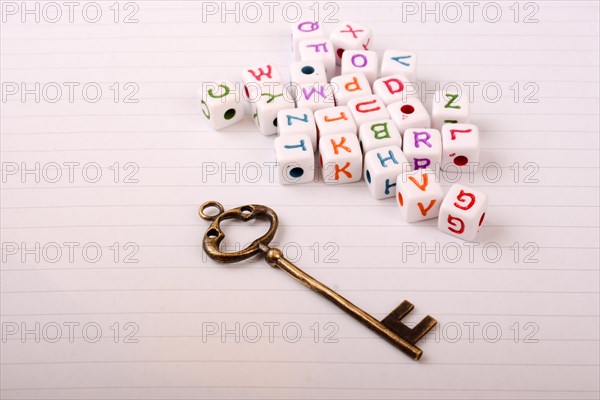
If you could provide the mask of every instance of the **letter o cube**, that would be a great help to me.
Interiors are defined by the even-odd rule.
[[[395,189],[397,178],[404,171],[407,166],[407,161],[399,146],[386,146],[371,150],[365,154],[364,163],[364,175],[367,186],[375,199],[380,199],[394,197],[396,193]]]
[[[359,50],[346,50],[343,54],[341,64],[341,74],[344,75],[355,73],[363,73],[368,80],[369,84],[372,84],[377,79],[378,73],[378,56],[375,51]]]
[[[314,153],[310,139],[307,135],[298,134],[294,135],[279,136],[275,139],[274,143],[276,155],[278,172],[278,179],[281,184],[297,184],[309,182],[314,179]]]
[[[453,184],[444,198],[439,212],[438,227],[441,231],[465,240],[470,241],[475,239],[484,220],[488,204],[488,200],[487,195],[481,192],[463,185],[457,184]]]
[[[323,182],[330,184],[335,184],[355,182],[361,180],[362,170],[362,154],[360,150],[360,145],[356,134],[333,134],[335,135],[322,136],[319,141],[320,160]]]
[[[200,97],[201,110],[209,125],[216,130],[222,129],[238,122],[244,117],[244,108],[241,93],[235,90],[236,87],[233,83],[223,80],[208,83],[204,83],[199,93]]]
[[[401,216],[405,221],[410,223],[435,218],[438,216],[443,198],[443,191],[433,171],[426,170],[420,170],[407,172],[398,176],[396,184],[396,200],[399,207]]]

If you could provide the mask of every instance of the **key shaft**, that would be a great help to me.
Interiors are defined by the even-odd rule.
[[[260,247],[268,263],[272,266],[280,268],[289,274],[305,286],[318,293],[329,300],[361,323],[410,357],[415,360],[419,360],[422,355],[422,350],[401,337],[381,322],[327,286],[303,271],[283,256],[281,250],[264,245]]]

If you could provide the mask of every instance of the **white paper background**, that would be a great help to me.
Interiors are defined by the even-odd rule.
[[[334,19],[359,21],[374,28],[374,49],[403,48],[419,52],[418,78],[432,88],[435,82],[474,82],[473,121],[482,129],[482,162],[502,166],[502,178],[495,184],[478,172],[471,183],[466,176],[461,181],[487,193],[491,199],[485,225],[471,254],[466,244],[436,230],[434,221],[410,225],[401,222],[393,200],[373,201],[363,183],[333,187],[318,183],[285,188],[270,180],[266,163],[274,161],[271,138],[258,135],[249,119],[225,132],[213,132],[205,126],[194,94],[202,82],[223,77],[239,81],[241,67],[273,61],[284,73],[291,60],[288,25],[281,17],[282,4],[275,8],[275,22],[269,24],[266,5],[261,23],[221,21],[217,14],[203,23],[201,2],[137,2],[136,23],[115,23],[113,2],[100,3],[104,14],[97,24],[84,21],[79,4],[72,22],[49,23],[6,13],[8,1],[3,3],[2,43],[2,121],[2,226],[1,313],[3,333],[0,380],[2,398],[484,398],[598,399],[599,373],[598,4],[593,2],[498,3],[503,15],[499,23],[486,22],[481,13],[486,3],[478,3],[472,23],[467,20],[468,8],[461,2],[462,20],[454,24],[425,14],[419,1],[417,15],[407,15],[401,2],[339,2]],[[426,355],[415,363],[321,298],[261,261],[231,266],[218,265],[201,254],[201,237],[207,225],[196,214],[199,203],[215,199],[230,207],[255,202],[273,207],[280,216],[281,227],[276,239],[298,265],[381,319],[405,298],[417,305],[407,320],[413,323],[429,313],[439,319],[439,329],[420,344]],[[33,96],[6,95],[9,84],[79,83],[74,101],[48,102],[49,92],[36,103]],[[248,241],[265,226],[233,227],[229,243]],[[81,87],[92,81],[103,87],[102,99],[94,104],[82,98]],[[71,182],[66,174],[53,184],[53,164],[80,163]],[[104,168],[97,184],[84,181],[80,166],[96,162]],[[48,254],[8,255],[10,243],[29,248],[46,246]],[[83,258],[82,245],[102,245],[102,257],[94,263]],[[123,102],[128,81],[137,85],[136,104]],[[138,166],[137,183],[125,183],[125,164]],[[126,242],[137,244],[136,263],[125,262]],[[63,246],[62,258],[53,263],[50,242]],[[203,335],[209,326],[230,329],[229,335]],[[34,168],[37,162],[49,175],[22,174],[22,168]],[[136,7],[120,3],[119,22]],[[117,81],[120,92],[116,103],[109,87]],[[493,86],[502,88],[502,98],[493,103]],[[522,23],[524,17],[535,11],[536,23]],[[71,261],[66,243],[78,242]],[[321,17],[336,9],[320,3]],[[100,328],[103,336],[93,344],[94,326]],[[134,326],[136,343],[125,343]],[[305,15],[312,16],[311,3],[303,3]],[[520,9],[519,22],[514,22],[514,7]],[[519,177],[509,167],[519,162]],[[119,163],[121,173],[115,177],[113,164]],[[53,344],[56,325],[63,330]],[[485,99],[481,87],[492,85]],[[7,174],[15,165],[20,168],[16,175]],[[291,344],[299,328],[302,338]],[[116,263],[113,244],[120,246]],[[255,181],[256,165],[263,167]],[[257,325],[263,335],[255,340]]]

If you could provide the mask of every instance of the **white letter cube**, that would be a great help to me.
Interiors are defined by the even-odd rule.
[[[402,137],[397,128],[391,119],[384,119],[382,120],[376,120],[367,122],[362,124],[359,129],[359,139],[361,143],[363,154],[377,148],[389,146],[395,146],[402,147]]]
[[[443,201],[439,213],[438,228],[444,232],[470,242],[475,239],[480,228],[484,220],[488,204],[488,200],[487,195],[481,192],[463,185],[455,184],[450,188]]]
[[[297,108],[310,108],[313,112],[321,109],[335,107],[335,101],[332,88],[329,83],[314,83],[310,84],[306,83],[295,86],[296,95],[295,96]]]
[[[357,134],[357,127],[351,112],[346,106],[336,106],[338,107],[327,108],[319,110],[314,113],[314,116],[318,130],[320,137],[334,134],[347,133]]]
[[[263,135],[272,135],[277,133],[278,125],[278,112],[284,110],[295,107],[294,102],[286,92],[280,91],[270,92],[266,90],[260,93],[258,100],[254,103],[251,103],[253,120]]]
[[[470,124],[446,124],[442,126],[441,134],[443,151],[442,154],[441,167],[443,170],[456,171],[474,171],[479,161],[480,146],[479,141],[479,131],[476,125]]]
[[[326,37],[325,31],[320,22],[306,21],[302,21],[297,23],[292,24],[291,27],[292,48],[295,60],[299,60],[299,55],[298,46],[300,42],[304,40],[324,38]]]
[[[460,91],[444,90],[440,90],[435,93],[432,105],[432,122],[433,128],[440,130],[442,125],[452,123],[470,123],[469,100],[468,96]]]
[[[278,90],[282,90],[283,86],[283,77],[277,68],[272,64],[265,64],[257,67],[250,67],[242,69],[242,80],[244,84],[245,94],[250,103],[258,101],[258,95],[265,90],[272,92]]]
[[[348,101],[347,105],[350,109],[354,117],[357,126],[359,126],[366,122],[377,120],[390,118],[390,114],[386,108],[385,104],[379,96],[375,95],[370,95],[354,98]]]
[[[334,91],[335,100],[337,105],[346,105],[349,100],[353,98],[366,96],[372,94],[371,87],[366,77],[363,73],[356,73],[352,74],[337,76],[331,79],[331,84]]]
[[[244,106],[241,93],[235,90],[236,86],[231,82],[223,80],[219,80],[211,83],[204,83],[199,92],[201,108],[202,112],[208,123],[213,129],[218,130],[234,124],[240,121],[244,115]]]
[[[335,57],[337,65],[341,64],[342,57],[345,50],[369,50],[372,46],[372,32],[370,28],[353,22],[341,22],[330,35],[330,38],[333,43],[335,50]]]
[[[322,38],[320,39],[304,40],[299,43],[299,52],[301,61],[318,61],[322,62],[325,68],[328,81],[335,75],[335,57],[333,45],[331,41],[327,39]]]
[[[280,136],[298,135],[299,134],[308,136],[311,142],[312,147],[315,152],[317,149],[317,129],[314,118],[313,112],[308,108],[291,108],[293,109],[280,110],[277,115],[277,129]]]
[[[290,135],[280,136],[275,139],[274,143],[276,155],[278,172],[278,179],[281,184],[297,184],[309,182],[314,179],[314,153],[310,139],[307,135],[298,134],[296,135]]]
[[[389,105],[397,101],[401,101],[407,99],[408,97],[405,90],[407,82],[409,82],[405,76],[397,74],[395,75],[384,77],[376,80],[373,84],[373,92],[381,97],[385,104]]]
[[[322,136],[319,141],[320,161],[323,181],[330,184],[347,183],[360,181],[362,172],[362,154],[360,150],[360,145],[356,134],[334,134],[336,135]]]
[[[364,174],[366,183],[372,195],[375,199],[380,199],[394,197],[396,193],[395,189],[397,178],[407,168],[407,161],[399,146],[394,145],[377,148],[369,151],[365,154],[364,163]]]
[[[402,219],[410,223],[435,218],[439,215],[443,197],[443,190],[436,178],[436,174],[432,171],[423,169],[415,171],[407,172],[399,176],[398,175],[396,187],[396,200],[399,207]]]
[[[356,73],[363,73],[368,80],[369,84],[372,84],[377,79],[378,71],[378,56],[375,51],[359,50],[346,50],[343,54],[341,64],[341,74],[346,75]]]
[[[406,77],[409,82],[416,82],[416,66],[417,58],[416,53],[402,50],[385,50],[381,63],[381,71],[380,76],[382,77],[400,74]]]
[[[437,173],[440,168],[442,156],[442,141],[440,131],[433,129],[421,129],[409,128],[404,133],[404,146],[403,150],[413,170],[424,169],[429,169]]]
[[[391,117],[402,134],[406,129],[415,128],[430,128],[431,126],[430,116],[422,103],[416,97],[410,97],[402,101],[394,102],[387,107]]]

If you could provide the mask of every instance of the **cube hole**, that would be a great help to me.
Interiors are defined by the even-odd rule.
[[[229,120],[233,118],[236,114],[236,110],[232,108],[230,109],[228,109],[224,114],[224,118],[227,120]]]
[[[301,72],[306,75],[310,75],[314,73],[315,71],[315,69],[311,66],[305,66],[301,68]]]
[[[400,110],[402,113],[407,114],[411,114],[415,111],[413,106],[411,105],[403,105]]]
[[[300,167],[293,167],[289,172],[290,176],[294,178],[299,178],[304,174],[304,170]]]

